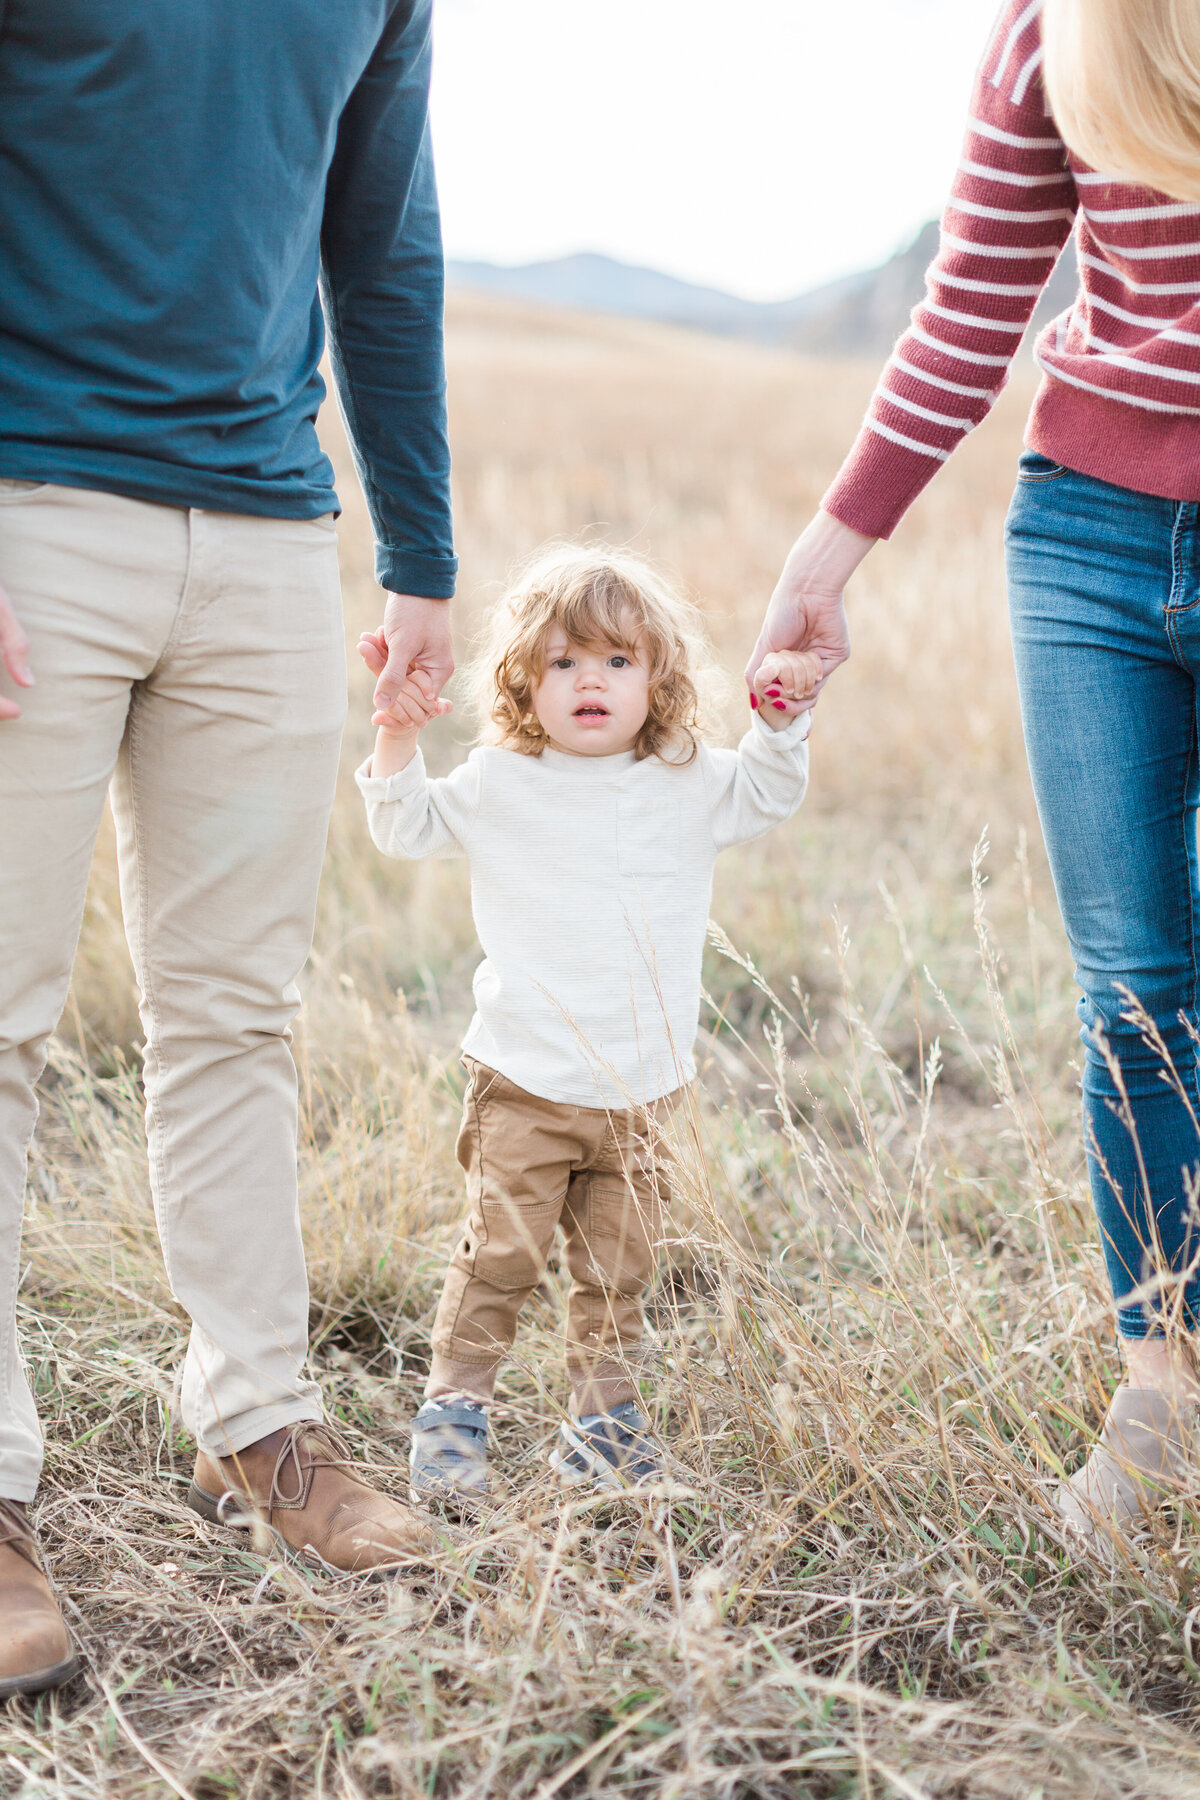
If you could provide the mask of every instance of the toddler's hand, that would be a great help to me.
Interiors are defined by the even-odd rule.
[[[751,704],[760,708],[764,722],[775,729],[781,729],[802,712],[809,710],[813,704],[823,671],[820,656],[813,652],[773,651],[764,657],[755,675]]]
[[[388,709],[374,712],[371,723],[384,732],[391,734],[405,734],[418,731],[435,718],[452,711],[452,701],[433,696],[431,679],[422,672],[413,670],[409,675]]]

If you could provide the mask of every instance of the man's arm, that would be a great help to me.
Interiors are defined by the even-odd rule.
[[[422,667],[439,689],[452,671],[447,607],[457,572],[451,522],[443,344],[443,259],[428,123],[431,0],[396,0],[375,53],[344,109],[327,185],[322,240],[322,287],[336,384],[376,536],[376,577],[390,593],[383,626],[390,654],[375,697],[386,709],[412,666]]]

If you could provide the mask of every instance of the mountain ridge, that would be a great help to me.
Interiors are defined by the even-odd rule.
[[[923,290],[924,272],[936,251],[939,226],[932,220],[904,247],[881,264],[837,279],[786,300],[758,302],[594,252],[581,252],[555,259],[511,266],[479,261],[447,260],[447,280],[455,288],[495,293],[540,304],[645,320],[776,345],[815,355],[842,356],[886,354],[899,336]],[[1078,284],[1073,245],[1069,243],[1035,309],[1034,330],[1069,306]]]

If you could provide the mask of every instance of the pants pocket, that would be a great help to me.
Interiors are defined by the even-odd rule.
[[[1070,472],[1066,466],[1055,462],[1036,451],[1026,450],[1021,454],[1018,464],[1017,482],[1028,484],[1057,480]]]
[[[28,480],[20,478],[0,477],[0,505],[12,504],[31,499],[49,491],[53,484],[43,481]]]

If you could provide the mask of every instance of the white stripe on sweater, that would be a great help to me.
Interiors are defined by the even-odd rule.
[[[1142,185],[1129,178],[1113,174],[1082,170],[1072,170],[1072,176],[1077,186],[1109,186],[1113,187],[1124,186],[1146,191]]]
[[[963,158],[959,160],[957,167],[960,172],[1000,183],[1026,188],[1051,185],[1060,185],[1069,178],[1065,170],[1060,169],[1044,174],[1030,174],[1002,170]]]
[[[939,461],[946,461],[950,452],[908,437],[889,428],[873,418],[869,417],[864,422],[865,428],[890,441]]]
[[[1109,276],[1125,288],[1137,293],[1166,295],[1195,293],[1200,295],[1200,280],[1191,282],[1143,283],[1135,281],[1132,277],[1123,274],[1103,259],[1081,252],[1079,261]]]
[[[1158,364],[1146,359],[1129,355],[1125,347],[1108,342],[1089,331],[1086,338],[1101,354],[1103,361],[1107,364],[1194,386],[1200,386],[1200,370],[1179,369]]]
[[[1010,96],[1013,104],[1019,106],[1023,103],[1030,80],[1044,59],[1044,50],[1040,43],[1038,48],[1026,61],[1021,70]]]
[[[1094,293],[1088,295],[1089,306],[1097,308],[1131,325],[1156,329],[1173,325],[1173,316],[1143,315],[1133,313]]]
[[[961,238],[942,228],[941,241],[960,251],[974,255],[1012,260],[1036,260],[1040,258],[1057,258],[1061,253],[1063,246],[1059,244],[1038,245],[1027,248]]]
[[[893,392],[882,384],[876,390],[874,400],[882,401],[933,423],[950,427],[965,432],[973,429],[975,421],[968,418],[962,418],[949,415],[924,407]]]
[[[1098,210],[1082,206],[1083,215],[1092,223],[1115,223],[1140,222],[1153,219],[1200,217],[1200,206],[1190,203],[1168,202],[1121,208]]]
[[[1098,237],[1093,237],[1096,244],[1111,257],[1119,257],[1137,261],[1146,260],[1174,260],[1200,254],[1200,241],[1166,246],[1155,246],[1140,248],[1113,245],[1105,242]]]
[[[1060,220],[1072,221],[1075,215],[1073,209],[1023,210],[1001,209],[962,199],[953,194],[946,211],[958,210],[970,215],[1008,223],[1029,224]]]
[[[992,282],[953,275],[944,270],[939,270],[934,278],[938,285],[945,285],[970,291],[1020,297],[1037,296],[1043,290],[1044,282],[1029,284],[1016,284]]]
[[[926,333],[915,321],[910,325],[908,335],[917,341],[938,352],[948,360],[955,360],[1007,369],[1012,359],[1010,354],[984,354],[955,346]]]
[[[1084,391],[1101,396],[1116,403],[1130,405],[1141,409],[1160,413],[1194,415],[1200,416],[1200,407],[1189,406],[1183,403],[1174,403],[1154,400],[1136,395],[1126,390],[1118,390],[1089,382],[1071,373],[1043,355],[1036,355],[1035,360],[1040,367],[1055,378]],[[1134,365],[1138,370],[1145,366],[1139,362]]]
[[[890,366],[903,371],[928,384],[947,391],[969,397],[975,397],[991,401],[997,397],[998,389],[980,388],[958,383],[931,373],[906,360],[895,353],[891,359]]]
[[[1024,8],[1014,23],[1006,39],[998,62],[991,77],[991,85],[998,89],[1001,84],[1009,58],[1026,27],[1041,12],[1042,0],[1030,0],[1030,4]]]
[[[1127,354],[1136,349],[1146,348],[1152,342],[1176,342],[1194,347],[1200,344],[1200,333],[1192,332],[1176,326],[1167,326],[1167,328],[1156,331],[1152,339],[1145,340],[1142,346],[1115,344],[1100,337],[1089,329],[1087,334],[1088,341],[1096,346],[1103,354],[1122,352]],[[1137,366],[1146,368],[1148,372],[1172,375],[1177,372],[1166,365],[1145,361],[1139,357]],[[1125,318],[1131,322],[1150,324],[1155,321],[1139,321],[1126,314]],[[1189,376],[1179,378],[1191,380],[1200,378]],[[1104,310],[1114,313],[1117,309],[1109,307]]]
[[[1016,323],[957,311],[926,299],[919,303],[919,311],[963,325],[993,332],[1023,334],[1027,321]]]
[[[1054,135],[1043,137],[1030,137],[1013,134],[973,116],[968,119],[968,129],[976,134],[995,142],[1023,149],[1065,149],[1062,139]]]

